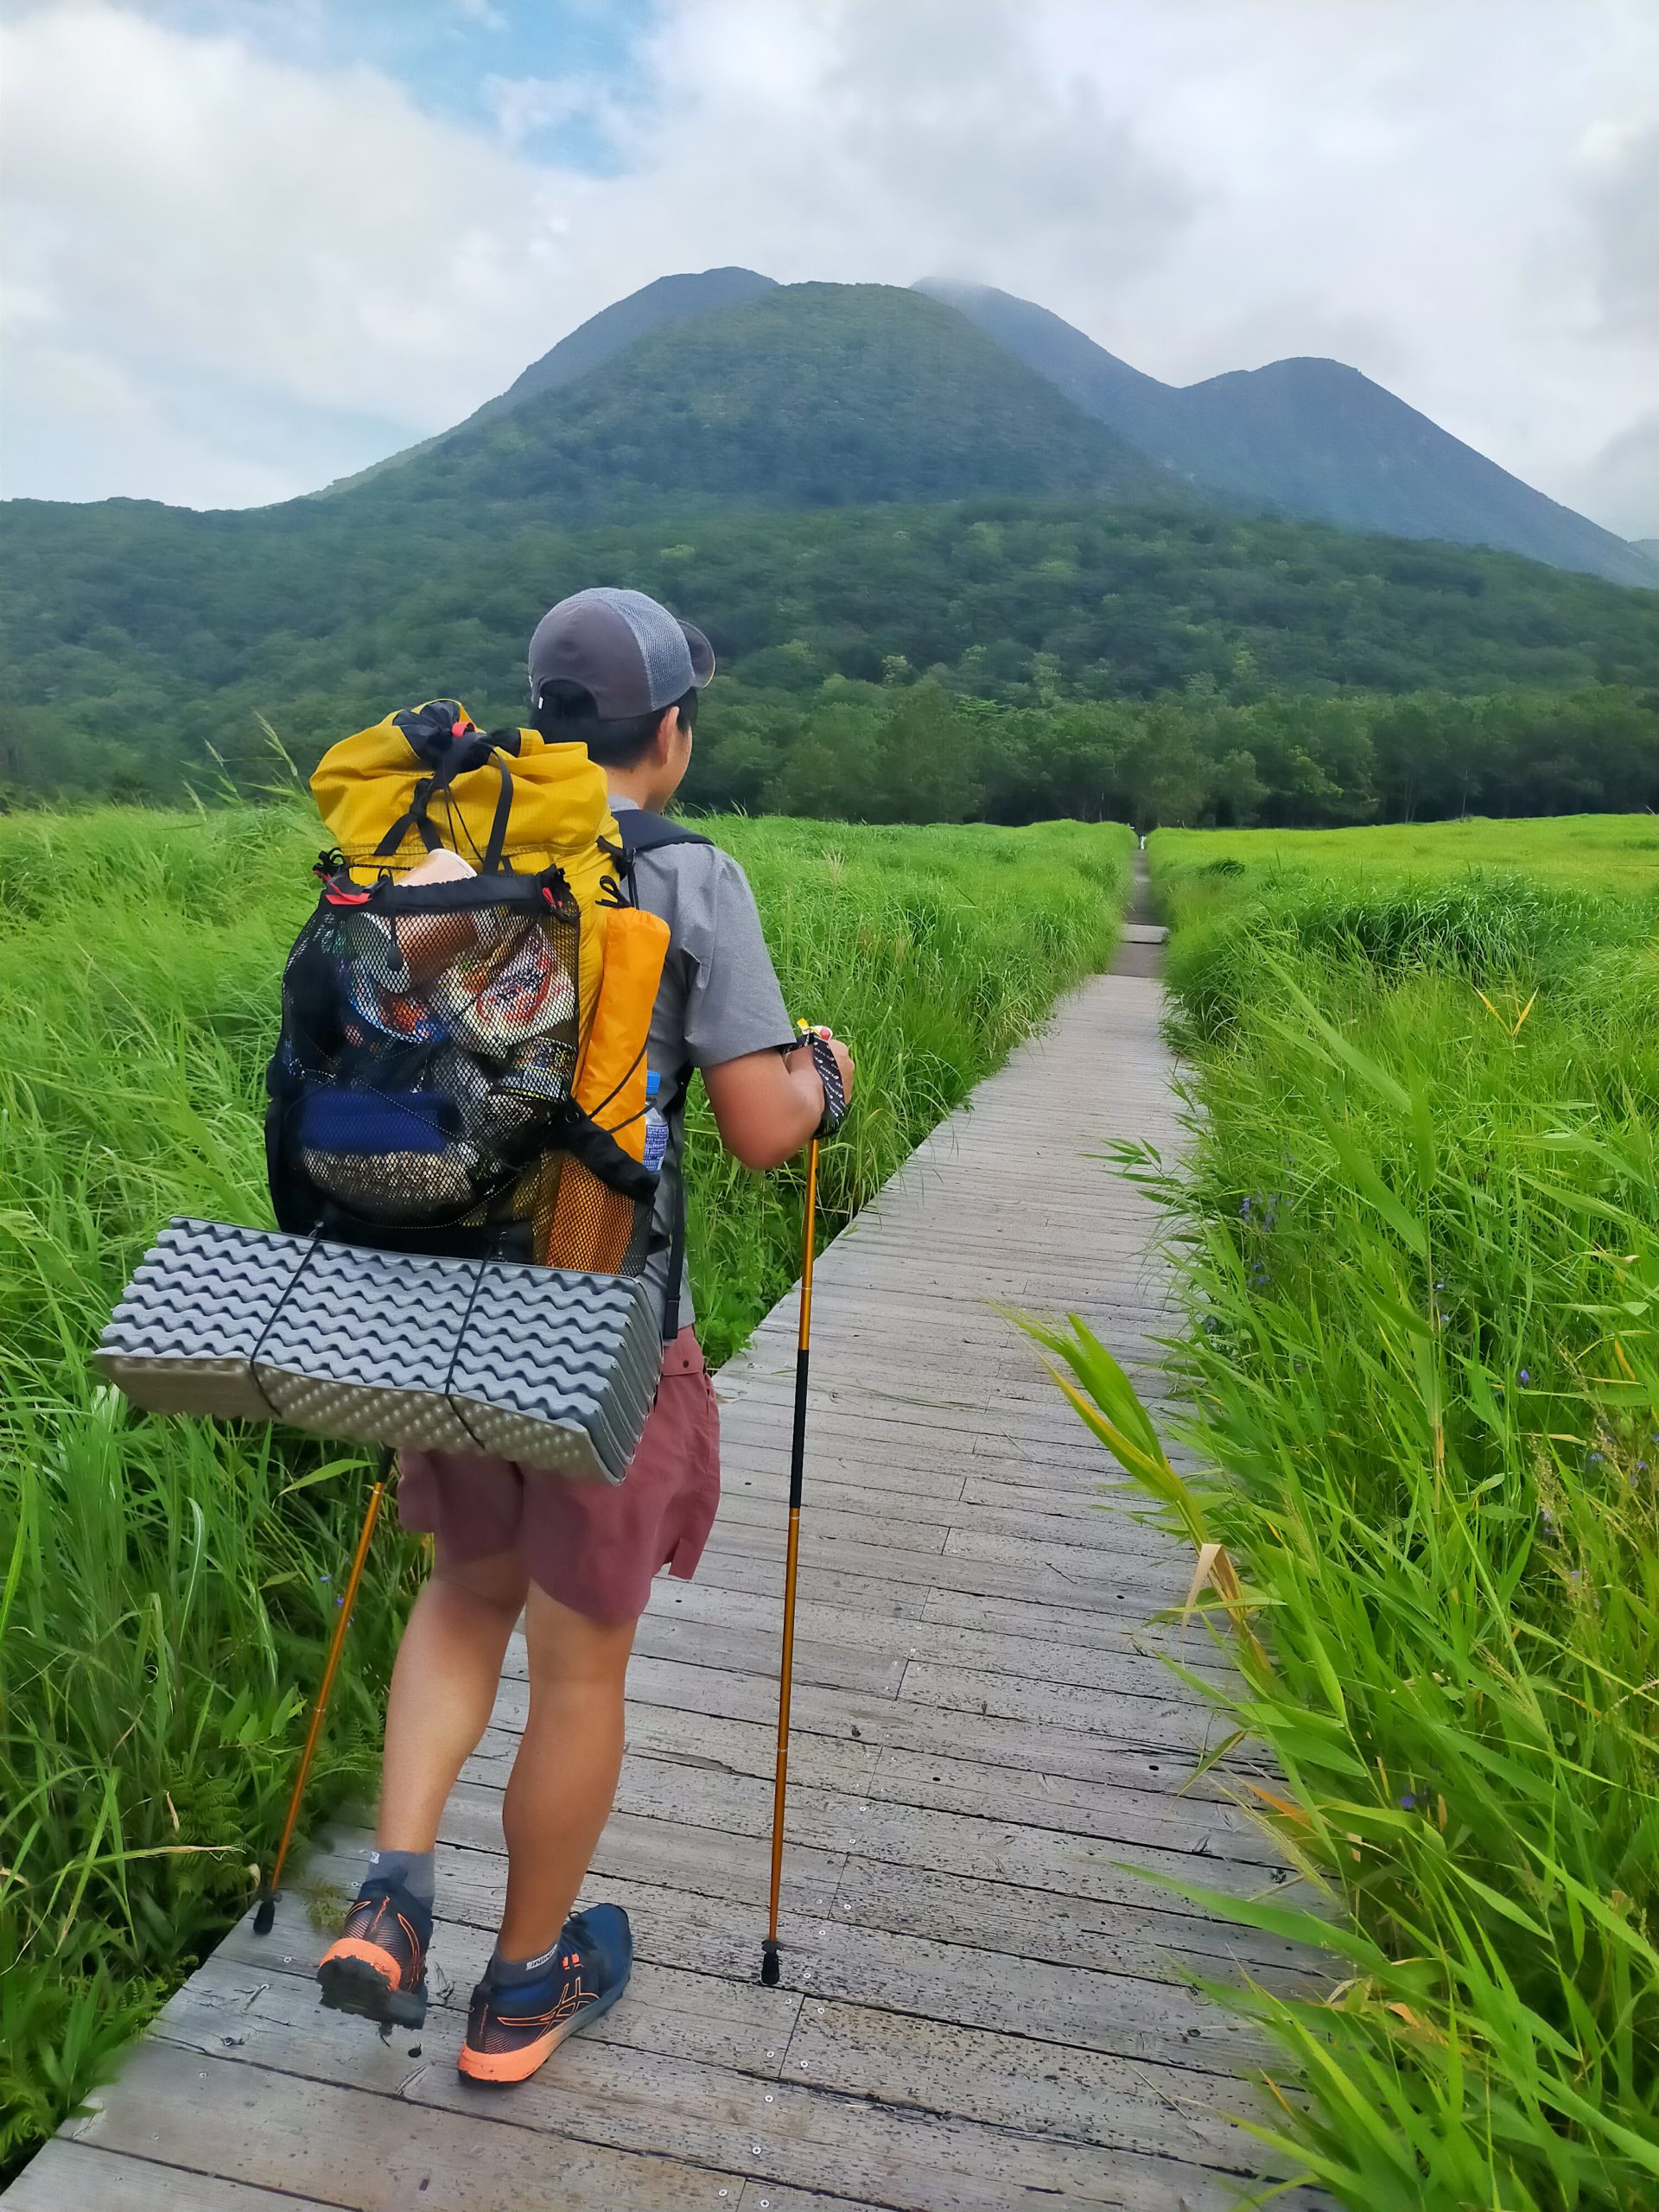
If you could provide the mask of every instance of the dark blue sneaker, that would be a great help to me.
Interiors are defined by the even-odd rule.
[[[557,1943],[535,1979],[518,1980],[498,1989],[487,1973],[473,1994],[466,2036],[458,2057],[459,2072],[473,2080],[499,2084],[517,2083],[531,2076],[567,2037],[588,2026],[610,2009],[625,1990],[632,1971],[632,1948],[628,1916],[620,1907],[601,1904],[568,1918]]]
[[[416,1900],[397,1880],[372,1880],[366,1882],[349,1911],[340,1934],[323,1955],[317,1974],[325,2006],[404,2028],[420,2028],[427,2009],[426,1960],[431,1937],[432,1908]]]

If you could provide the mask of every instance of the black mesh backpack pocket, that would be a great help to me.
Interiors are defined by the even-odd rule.
[[[494,874],[413,886],[385,879],[364,891],[343,872],[327,878],[318,908],[295,943],[284,971],[282,1031],[270,1071],[266,1148],[279,1225],[356,1243],[466,1255],[537,1257],[537,1216],[545,1214],[549,1177],[570,1152],[600,1163],[626,1209],[648,1203],[653,1179],[577,1112],[571,1097],[579,1054],[580,909],[558,870],[530,876]]]

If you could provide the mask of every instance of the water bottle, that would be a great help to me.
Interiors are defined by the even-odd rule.
[[[669,1131],[667,1121],[655,1103],[661,1084],[660,1074],[652,1071],[648,1072],[646,1080],[647,1104],[645,1118],[644,1166],[653,1173],[660,1170],[668,1148]]]

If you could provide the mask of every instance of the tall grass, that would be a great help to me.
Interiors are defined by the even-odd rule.
[[[296,808],[184,817],[121,810],[0,822],[0,2173],[73,2107],[127,2036],[236,1913],[270,1849],[362,1495],[359,1463],[278,1431],[140,1417],[93,1382],[87,1358],[116,1295],[158,1224],[174,1211],[268,1222],[258,1116],[282,957],[315,891],[308,873],[320,832]],[[713,827],[751,870],[790,1004],[855,1039],[861,1084],[854,1117],[824,1160],[830,1226],[867,1198],[932,1123],[1043,1014],[1058,988],[1103,963],[1114,940],[1127,875],[1128,832],[1065,824],[1030,831],[848,829],[821,823],[724,821]],[[797,1214],[788,1177],[750,1178],[722,1160],[699,1116],[690,1151],[696,1299],[714,1356],[728,1352],[793,1276]],[[331,1718],[315,1807],[372,1783],[378,1699],[417,1566],[413,1547],[391,1533],[377,1541]]]
[[[1203,1472],[1181,1484],[1154,1450],[1141,1473],[1198,1541],[1221,1545],[1243,1580],[1238,1726],[1274,1750],[1286,1782],[1262,1812],[1326,1900],[1323,1925],[1279,1902],[1211,1906],[1333,1946],[1347,1963],[1328,2002],[1246,1996],[1288,2059],[1281,2140],[1355,2212],[1652,2207],[1659,2195],[1659,973],[1653,880],[1609,896],[1592,869],[1528,884],[1431,880],[1332,855],[1319,879],[1252,862],[1243,840],[1154,839],[1154,873],[1179,921],[1171,967],[1178,1030],[1194,1061],[1192,1153],[1178,1179],[1147,1156],[1128,1164],[1160,1185],[1173,1209],[1192,1326],[1181,1351]],[[1137,1447],[1111,1364],[1075,1337],[1069,1348],[1134,1461]]]

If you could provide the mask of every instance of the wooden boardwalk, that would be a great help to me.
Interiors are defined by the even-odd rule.
[[[1090,983],[944,1128],[819,1264],[785,1902],[785,1986],[760,1987],[793,1349],[792,1296],[721,1376],[726,1499],[696,1583],[658,1582],[631,1673],[630,1756],[588,1893],[628,1907],[640,1960],[629,1997],[526,2087],[502,2095],[462,2085],[453,2065],[468,1991],[487,1955],[504,1889],[499,1808],[525,1696],[511,1661],[492,1727],[451,1808],[440,1850],[435,2007],[422,2037],[381,2041],[367,2024],[320,2011],[311,1975],[323,1941],[293,1891],[263,1942],[243,1923],[169,2005],[89,2117],[70,2123],[9,2193],[9,2212],[282,2212],[321,2203],[381,2212],[546,2212],[577,2206],[755,2212],[1001,2212],[1008,2206],[1219,2207],[1257,2164],[1253,2141],[1220,2116],[1250,2101],[1236,2072],[1255,2056],[1238,2026],[1190,1991],[1180,1966],[1275,1978],[1295,1967],[1282,1946],[1195,1916],[1121,1866],[1122,1860],[1222,1887],[1262,1888],[1276,1876],[1263,1840],[1213,1793],[1182,1789],[1216,1724],[1159,1662],[1177,1632],[1144,1624],[1183,1595],[1192,1561],[1101,1491],[1109,1467],[992,1300],[1083,1313],[1130,1364],[1149,1368],[1166,1317],[1148,1201],[1090,1155],[1117,1135],[1175,1139],[1156,980],[1124,972]],[[365,1840],[352,1835],[313,1866],[311,1878],[353,1889]],[[1197,1630],[1185,1649],[1200,1668],[1217,1662]]]

